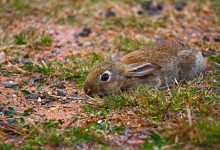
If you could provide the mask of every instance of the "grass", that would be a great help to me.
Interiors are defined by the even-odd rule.
[[[68,17],[63,17],[59,18],[58,22],[62,24],[78,25],[82,25],[82,22],[75,16],[66,16]]]
[[[104,99],[106,100],[98,100],[103,103],[95,107],[89,104],[82,107],[86,111],[103,110],[108,109],[112,110],[113,109],[120,109],[126,106],[132,106],[130,107],[139,106],[139,112],[145,115],[147,120],[155,123],[162,122],[166,120],[172,120],[175,114],[181,114],[185,112],[188,108],[188,107],[193,108],[193,112],[195,117],[199,117],[203,116],[208,117],[210,116],[217,119],[219,115],[216,116],[218,107],[220,106],[219,100],[220,98],[217,92],[214,90],[207,91],[206,89],[199,89],[195,87],[189,87],[191,88],[183,87],[179,87],[175,88],[170,91],[159,91],[154,88],[140,87],[137,91],[129,93],[124,93],[117,95],[111,95]]]
[[[145,149],[150,150],[163,148],[161,147],[164,145],[165,141],[165,139],[163,139],[159,133],[153,132],[149,135],[149,136],[146,141],[140,148],[140,150],[147,150]]]
[[[33,43],[36,45],[44,46],[48,46],[52,45],[52,39],[48,36],[43,33],[39,35],[37,36],[39,37],[37,37],[35,42]]]
[[[16,35],[14,35],[14,43],[18,45],[22,45],[39,46],[50,46],[52,45],[52,41],[51,37],[50,37],[44,33],[38,34],[36,32],[34,28],[30,28],[32,29],[27,30]]]
[[[140,114],[145,117],[146,121],[156,125],[160,128],[160,130],[151,132],[140,149],[150,149],[167,147],[177,149],[182,149],[187,145],[193,148],[197,146],[210,147],[214,147],[219,143],[220,133],[220,114],[219,116],[220,100],[219,93],[214,89],[207,87],[197,87],[197,84],[206,85],[206,84],[219,87],[219,57],[211,54],[210,59],[216,64],[213,68],[213,70],[208,72],[209,76],[205,77],[200,77],[190,81],[190,85],[181,84],[169,90],[160,91],[153,87],[139,87],[138,90],[125,93],[120,93],[116,95],[110,95],[103,99],[96,97],[97,104],[92,104],[88,103],[81,107],[86,112],[92,113],[94,116],[101,115],[111,115],[112,110],[120,110],[126,108],[124,107],[136,108],[138,114]],[[98,145],[100,144],[104,147],[109,146],[106,142],[107,138],[98,132],[103,132],[108,134],[112,134],[115,132],[120,132],[124,130],[125,126],[114,126],[107,120],[101,123],[97,122],[92,123],[87,128],[75,127],[61,132],[57,130],[61,121],[47,120],[35,124],[31,126],[25,124],[23,117],[20,117],[14,122],[19,126],[23,128],[22,137],[29,139],[22,144],[21,148],[31,149],[47,145],[54,146],[77,146],[78,143],[87,143],[91,141],[96,141]],[[80,86],[83,86],[83,82],[90,68],[95,64],[103,61],[102,57],[95,53],[93,53],[90,57],[80,61],[72,55],[69,62],[49,62],[38,64],[25,64],[20,68],[29,73],[39,73],[45,77],[54,77],[60,80],[72,78],[76,78]],[[131,51],[138,49],[145,44],[136,39],[125,37],[122,38],[121,45],[125,49],[118,49],[124,51],[128,49]],[[7,117],[13,117],[15,110],[9,107]],[[0,148],[8,149],[13,148],[13,145],[9,145],[1,144]]]
[[[125,106],[132,106],[130,107],[136,106],[136,102],[132,100],[128,100],[128,99],[125,95],[121,94],[122,95],[111,95],[107,96],[104,100],[99,98],[100,97],[96,97],[96,99],[99,103],[100,104],[96,105],[95,106],[89,103],[87,103],[80,107],[86,112],[90,112],[94,114],[94,115],[101,114],[109,114],[110,110],[120,109],[124,107]]]
[[[3,12],[9,10],[7,9],[12,9],[10,10],[16,12],[14,13],[23,14],[25,12],[30,5],[29,1],[25,0],[9,0],[7,1],[3,1],[1,4],[3,7],[2,6],[0,10],[3,11]]]
[[[144,28],[145,29],[153,26],[156,27],[165,26],[167,22],[167,21],[162,19],[152,20],[145,19],[144,17],[148,17],[146,15],[139,17],[140,16],[130,15],[128,16],[118,17],[114,17],[103,19],[102,23],[101,24],[104,30],[105,29],[114,29],[116,30],[126,28],[135,28],[137,31],[142,32]]]
[[[110,114],[114,110],[123,110],[123,108],[131,107],[135,107],[137,111],[136,113],[143,115],[147,121],[156,125],[159,126],[160,130],[158,133],[160,137],[159,141],[163,141],[159,145],[155,144],[160,148],[163,146],[169,145],[175,148],[182,148],[187,145],[194,146],[198,145],[210,147],[214,146],[219,143],[220,131],[220,117],[219,113],[220,103],[220,95],[216,90],[212,89],[202,88],[198,88],[195,86],[182,85],[178,87],[174,87],[170,90],[159,91],[155,88],[141,87],[136,91],[128,92],[109,96],[105,99],[101,99],[96,103],[92,105],[91,104],[87,104],[82,107],[84,111],[90,112],[96,115],[103,115]],[[152,149],[152,146],[155,146],[151,139],[146,139],[146,143],[143,145],[142,149],[147,148]],[[201,83],[207,80],[212,80],[213,78],[209,79],[197,79],[192,83]]]
[[[19,45],[23,45],[27,44],[27,42],[25,34],[22,32],[17,35],[14,35],[14,38],[15,44]]]
[[[59,126],[62,122],[61,121],[50,120],[46,120],[39,122],[35,122],[34,124],[25,126],[20,130],[24,132],[19,132],[19,135],[23,137],[28,139],[23,143],[16,145],[17,146],[13,145],[0,144],[0,149],[9,149],[13,147],[18,147],[21,149],[27,148],[30,149],[40,148],[43,146],[47,145],[52,147],[57,146],[61,147],[64,146],[69,146],[74,148],[76,146],[80,144],[87,143],[94,140],[98,143],[101,143],[102,139],[102,138],[97,135],[91,130],[85,130],[84,128],[78,127],[73,127],[64,131],[59,131]]]
[[[107,139],[106,135],[101,133],[101,130],[105,130],[111,133],[120,132],[126,129],[124,126],[115,126],[109,123],[110,122],[94,123],[89,125],[89,128],[86,128],[75,126],[68,127],[68,129],[62,130],[59,129],[59,126],[63,124],[62,120],[50,120],[46,119],[40,122],[33,121],[32,123],[26,124],[24,119],[21,120],[22,123],[20,123],[15,115],[15,114],[19,113],[13,108],[9,107],[7,113],[7,118],[16,120],[14,123],[6,123],[8,132],[12,133],[18,137],[23,139],[21,143],[17,143],[16,145],[5,144],[0,142],[0,149],[4,150],[8,150],[16,148],[23,149],[41,149],[42,146],[53,147],[64,147],[68,146],[73,148],[90,142],[95,142],[95,147],[104,147],[108,146]],[[29,109],[30,110],[26,110],[22,113],[24,117],[30,119],[30,114],[34,111]],[[0,134],[1,136],[1,131]]]
[[[145,40],[133,38],[134,37],[125,36],[121,36],[123,35],[116,37],[114,41],[115,45],[116,45],[116,49],[120,50],[118,51],[122,51],[126,53],[127,53],[140,49],[140,48],[148,45],[154,42],[151,41],[147,42]]]
[[[195,79],[187,81],[187,84],[181,83],[174,85],[171,89],[160,91],[154,87],[140,87],[135,91],[129,91],[126,93],[120,93],[102,98],[96,97],[90,100],[81,106],[83,115],[92,115],[92,119],[102,117],[101,121],[93,122],[85,127],[73,125],[62,130],[60,128],[63,124],[62,120],[50,120],[46,119],[39,122],[34,121],[28,124],[26,121],[35,110],[28,109],[21,113],[17,108],[9,107],[4,111],[4,119],[12,121],[6,125],[8,130],[6,132],[0,125],[0,137],[12,138],[16,141],[14,145],[6,144],[3,138],[0,139],[0,149],[6,150],[15,149],[25,150],[51,148],[51,149],[68,147],[73,148],[94,143],[96,149],[113,149],[115,145],[109,144],[113,136],[121,134],[127,127],[123,125],[115,125],[105,116],[110,116],[125,109],[131,109],[135,113],[145,119],[146,123],[151,123],[154,127],[149,133],[140,149],[159,149],[163,148],[174,149],[194,148],[205,147],[214,148],[219,145],[220,133],[220,98],[219,94],[220,82],[219,75],[220,67],[219,47],[217,43],[213,44],[211,40],[210,43],[197,43],[196,45],[204,49],[212,48],[216,50],[216,54],[210,54],[209,59],[214,68]],[[0,8],[1,16],[6,19],[0,20],[3,25],[7,25],[7,16],[10,14],[20,18],[33,13],[55,19],[59,23],[72,25],[80,27],[83,25],[89,25],[98,37],[100,33],[108,31],[116,37],[113,44],[117,50],[127,53],[134,51],[151,43],[143,39],[138,39],[131,36],[137,33],[151,37],[151,33],[158,28],[163,28],[168,26],[170,22],[166,16],[155,19],[145,14],[139,16],[132,11],[126,15],[121,15],[117,8],[118,1],[105,1],[97,0],[58,2],[60,1],[48,1],[49,6],[43,6],[45,3],[17,0],[13,1],[11,0],[0,2],[2,7]],[[40,74],[43,78],[41,84],[46,84],[48,77],[59,81],[68,80],[73,80],[79,87],[83,87],[84,82],[89,69],[94,65],[105,60],[97,53],[93,53],[87,57],[81,58],[71,56],[65,61],[52,61],[36,63],[26,63],[13,65],[14,68],[5,71],[12,73],[7,75],[27,75]],[[9,49],[15,52],[17,57],[22,56],[18,52],[16,48],[21,46],[20,52],[26,52],[22,46],[28,47],[30,51],[39,46],[43,46],[50,47],[53,43],[52,38],[44,33],[38,33],[33,27],[13,36],[13,40],[12,44],[17,45]],[[118,6],[122,6],[122,13],[128,5],[139,5],[143,1],[122,0]],[[110,8],[116,11],[116,16],[108,18],[99,17],[99,13],[105,13]],[[215,16],[210,16],[210,23],[218,25],[220,20]],[[5,38],[1,37],[0,44],[7,45],[9,36],[5,36]],[[165,30],[166,34],[160,33],[159,37],[167,37],[171,34]],[[4,71],[6,64],[0,64],[0,72]],[[14,90],[19,89],[21,85],[15,83]],[[27,90],[22,90],[23,94],[31,94]],[[182,33],[174,30],[175,36]],[[171,24],[175,27],[175,22],[171,21]],[[202,5],[206,6],[206,0]],[[169,11],[170,15],[176,15]],[[10,55],[4,49],[5,54]],[[105,44],[105,40],[100,42]],[[97,41],[97,46],[101,47]],[[216,27],[209,25],[214,29]],[[85,37],[83,40],[88,41]],[[119,34],[119,30],[121,36],[117,36]],[[122,124],[125,122],[118,122]]]
[[[127,27],[137,27],[139,28],[148,27],[150,26],[150,22],[149,22],[146,20],[142,20],[138,17],[137,17],[134,15],[129,15],[131,16],[126,16],[121,18],[111,17],[113,18],[104,19],[103,24],[101,24],[105,27],[115,27],[119,28],[118,27],[122,28]]]
[[[23,64],[21,67],[21,69],[28,73],[38,73],[46,77],[46,76],[58,78],[59,80],[70,79],[76,79],[79,86],[82,87],[87,74],[88,74],[88,70],[94,65],[103,61],[105,60],[99,55],[95,53],[92,53],[89,57],[82,60],[81,61],[79,60],[74,56],[70,56],[70,61],[68,62],[62,62],[58,61],[52,62],[42,62],[39,64],[33,64],[35,63],[27,64]]]

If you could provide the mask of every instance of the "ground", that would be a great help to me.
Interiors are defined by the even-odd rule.
[[[219,71],[220,61],[220,0],[179,1],[171,0],[166,1],[124,0],[119,1],[115,0],[72,0],[66,1],[50,0],[46,2],[42,0],[33,1],[11,0],[2,0],[0,11],[0,149],[6,150],[15,149],[118,149],[219,149],[220,135],[220,75]],[[86,95],[83,90],[84,80],[90,68],[96,64],[108,60],[112,57],[121,56],[151,44],[162,39],[175,39],[179,39],[201,50],[207,65],[207,70],[196,78],[175,83],[169,89],[159,90],[154,87],[139,87],[137,90],[108,96],[103,98],[98,97],[92,98]]]

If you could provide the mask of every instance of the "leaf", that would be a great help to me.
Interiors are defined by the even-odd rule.
[[[30,95],[31,93],[29,91],[25,90],[20,90],[22,91],[24,95]]]
[[[125,130],[125,126],[121,125],[122,126],[118,126],[111,128],[110,127],[110,132],[121,132]]]
[[[140,150],[153,150],[154,145],[152,144],[154,143],[146,142],[148,141],[144,142],[145,143],[141,146]]]
[[[15,124],[19,126],[20,126],[20,124],[15,118]]]
[[[12,88],[16,90],[19,90],[21,88],[21,84],[14,84],[13,86],[12,84]]]
[[[21,117],[20,120],[20,124],[21,126],[25,126],[25,122],[24,118]]]
[[[60,119],[59,118],[58,123],[62,125],[64,122]]]
[[[23,116],[30,116],[30,115],[33,111],[33,109],[31,108],[26,110],[25,110],[23,114]]]
[[[8,107],[8,109],[9,111],[14,113],[15,111],[16,110],[12,107]]]
[[[8,110],[6,112],[6,116],[10,118],[12,118],[15,112],[15,109],[12,107],[8,107]]]
[[[150,136],[152,140],[156,142],[159,148],[161,148],[164,142],[164,141],[158,133],[153,132]]]

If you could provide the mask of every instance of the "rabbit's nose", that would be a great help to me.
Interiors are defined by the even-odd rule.
[[[84,90],[87,95],[91,95],[91,89],[86,87],[84,87]]]
[[[91,90],[88,88],[84,87],[85,94],[86,93],[87,93]]]

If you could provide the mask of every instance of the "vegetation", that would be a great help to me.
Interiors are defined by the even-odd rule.
[[[80,1],[76,0],[66,1],[50,0],[46,2],[42,0],[35,1],[21,0],[2,0],[0,10],[0,150],[8,150],[17,149],[21,150],[66,149],[130,149],[193,149],[206,148],[214,149],[219,147],[220,137],[220,47],[218,39],[219,17],[218,0],[187,1],[187,3],[182,3],[178,1],[166,1],[155,0],[152,4],[144,0],[88,0]],[[120,55],[134,51],[151,44],[158,39],[169,39],[171,38],[182,38],[193,46],[200,48],[207,59],[208,69],[196,78],[189,80],[174,83],[172,87],[163,90],[152,87],[140,87],[134,91],[127,91],[101,98],[97,96],[92,98],[85,95],[82,89],[87,73],[94,65],[108,60],[109,55],[116,53]]]

